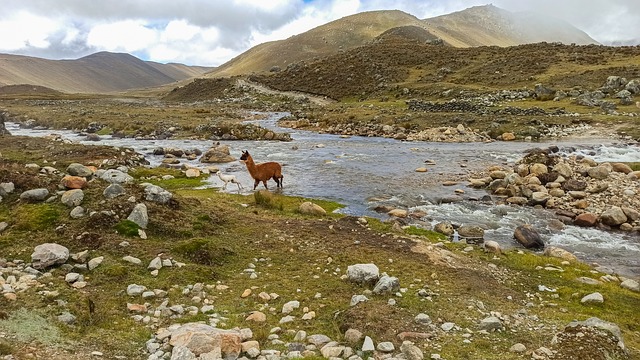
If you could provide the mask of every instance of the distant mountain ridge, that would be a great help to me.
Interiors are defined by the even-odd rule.
[[[363,45],[375,39],[380,35],[394,28],[405,27],[419,27],[425,29],[429,34],[427,38],[438,38],[446,44],[455,47],[497,46],[505,47],[540,42],[557,42],[582,45],[599,43],[581,30],[563,21],[537,14],[526,12],[513,13],[491,5],[483,5],[469,8],[461,11],[422,20],[398,10],[364,12],[342,18],[320,26],[298,35],[283,40],[260,44],[213,70],[206,76],[213,77],[240,75],[261,72],[283,68],[294,62],[327,56]]]
[[[188,66],[180,64],[163,64],[142,60],[130,54],[120,53],[100,52],[73,60],[52,60],[18,55],[0,54],[0,86],[27,84],[42,86],[60,91],[72,93],[108,93],[140,88],[159,86],[190,78],[199,76],[213,68]]]
[[[408,37],[420,42],[437,42],[454,47],[500,46],[504,47],[541,42],[559,42],[567,44],[598,44],[595,40],[582,31],[567,23],[547,16],[525,12],[515,13],[489,5],[483,5],[428,19],[421,19],[398,10],[388,10],[364,12],[338,19],[287,39],[259,44],[216,68],[211,68],[144,61],[132,55],[120,53],[100,52],[74,60],[52,60],[16,55],[0,54],[0,86],[26,84],[46,87],[58,91],[74,93],[106,93],[171,85],[175,82],[200,77],[226,77],[280,71],[295,63],[328,57],[389,37]]]
[[[544,42],[558,42],[566,44],[574,43],[580,45],[595,44],[599,43],[590,37],[583,31],[563,21],[554,18],[531,12],[512,12],[490,5],[472,7],[461,11],[424,20],[427,30],[442,39],[447,43],[456,47],[469,47],[493,45],[498,46],[513,46],[531,43]]]

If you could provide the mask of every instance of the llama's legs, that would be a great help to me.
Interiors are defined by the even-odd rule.
[[[267,181],[268,180],[263,180],[262,182],[266,190],[267,189],[268,191]]]
[[[259,180],[255,180],[254,183],[254,189],[255,191],[260,182]]]
[[[227,182],[226,181],[222,181],[224,182],[223,189],[224,190],[226,190]]]

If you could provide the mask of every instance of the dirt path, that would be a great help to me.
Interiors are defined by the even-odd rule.
[[[257,92],[270,95],[279,95],[296,99],[300,99],[305,98],[315,104],[324,106],[333,103],[337,101],[330,99],[326,97],[318,96],[306,93],[293,91],[282,91],[274,90],[265,86],[261,84],[255,83],[247,80],[239,79],[236,83],[237,88],[238,87],[244,88],[248,87]]]

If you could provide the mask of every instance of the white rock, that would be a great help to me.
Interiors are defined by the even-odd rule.
[[[592,303],[603,303],[604,301],[603,295],[597,292],[585,296],[581,299],[581,303],[585,304]]]
[[[373,341],[369,336],[365,336],[364,343],[363,341],[362,351],[374,351],[375,349],[375,347]]]

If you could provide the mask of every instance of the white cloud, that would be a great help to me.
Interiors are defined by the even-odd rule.
[[[157,31],[147,27],[144,21],[140,20],[128,20],[116,22],[101,24],[94,27],[89,31],[87,38],[87,44],[94,47],[104,49],[110,51],[118,51],[133,52],[142,50],[154,44],[158,37]]]
[[[50,45],[48,38],[51,33],[60,29],[63,25],[48,18],[31,14],[22,11],[17,13],[5,20],[0,22],[0,50],[5,51],[14,51],[28,47],[45,48]]]
[[[188,41],[194,38],[202,29],[196,26],[190,24],[186,21],[181,19],[181,20],[170,21],[165,28],[160,37],[160,40],[168,42],[175,41]]]
[[[149,60],[179,62],[194,65],[220,65],[251,47],[267,41],[285,39],[342,17],[369,10],[401,10],[422,19],[440,15],[491,2],[497,6],[510,11],[534,11],[565,20],[583,30],[597,40],[606,43],[614,41],[640,39],[640,0],[443,0],[165,0],[121,0],[105,1],[63,0],[0,0],[2,4],[0,11],[0,51],[49,58],[77,58],[98,51],[132,52]]]

